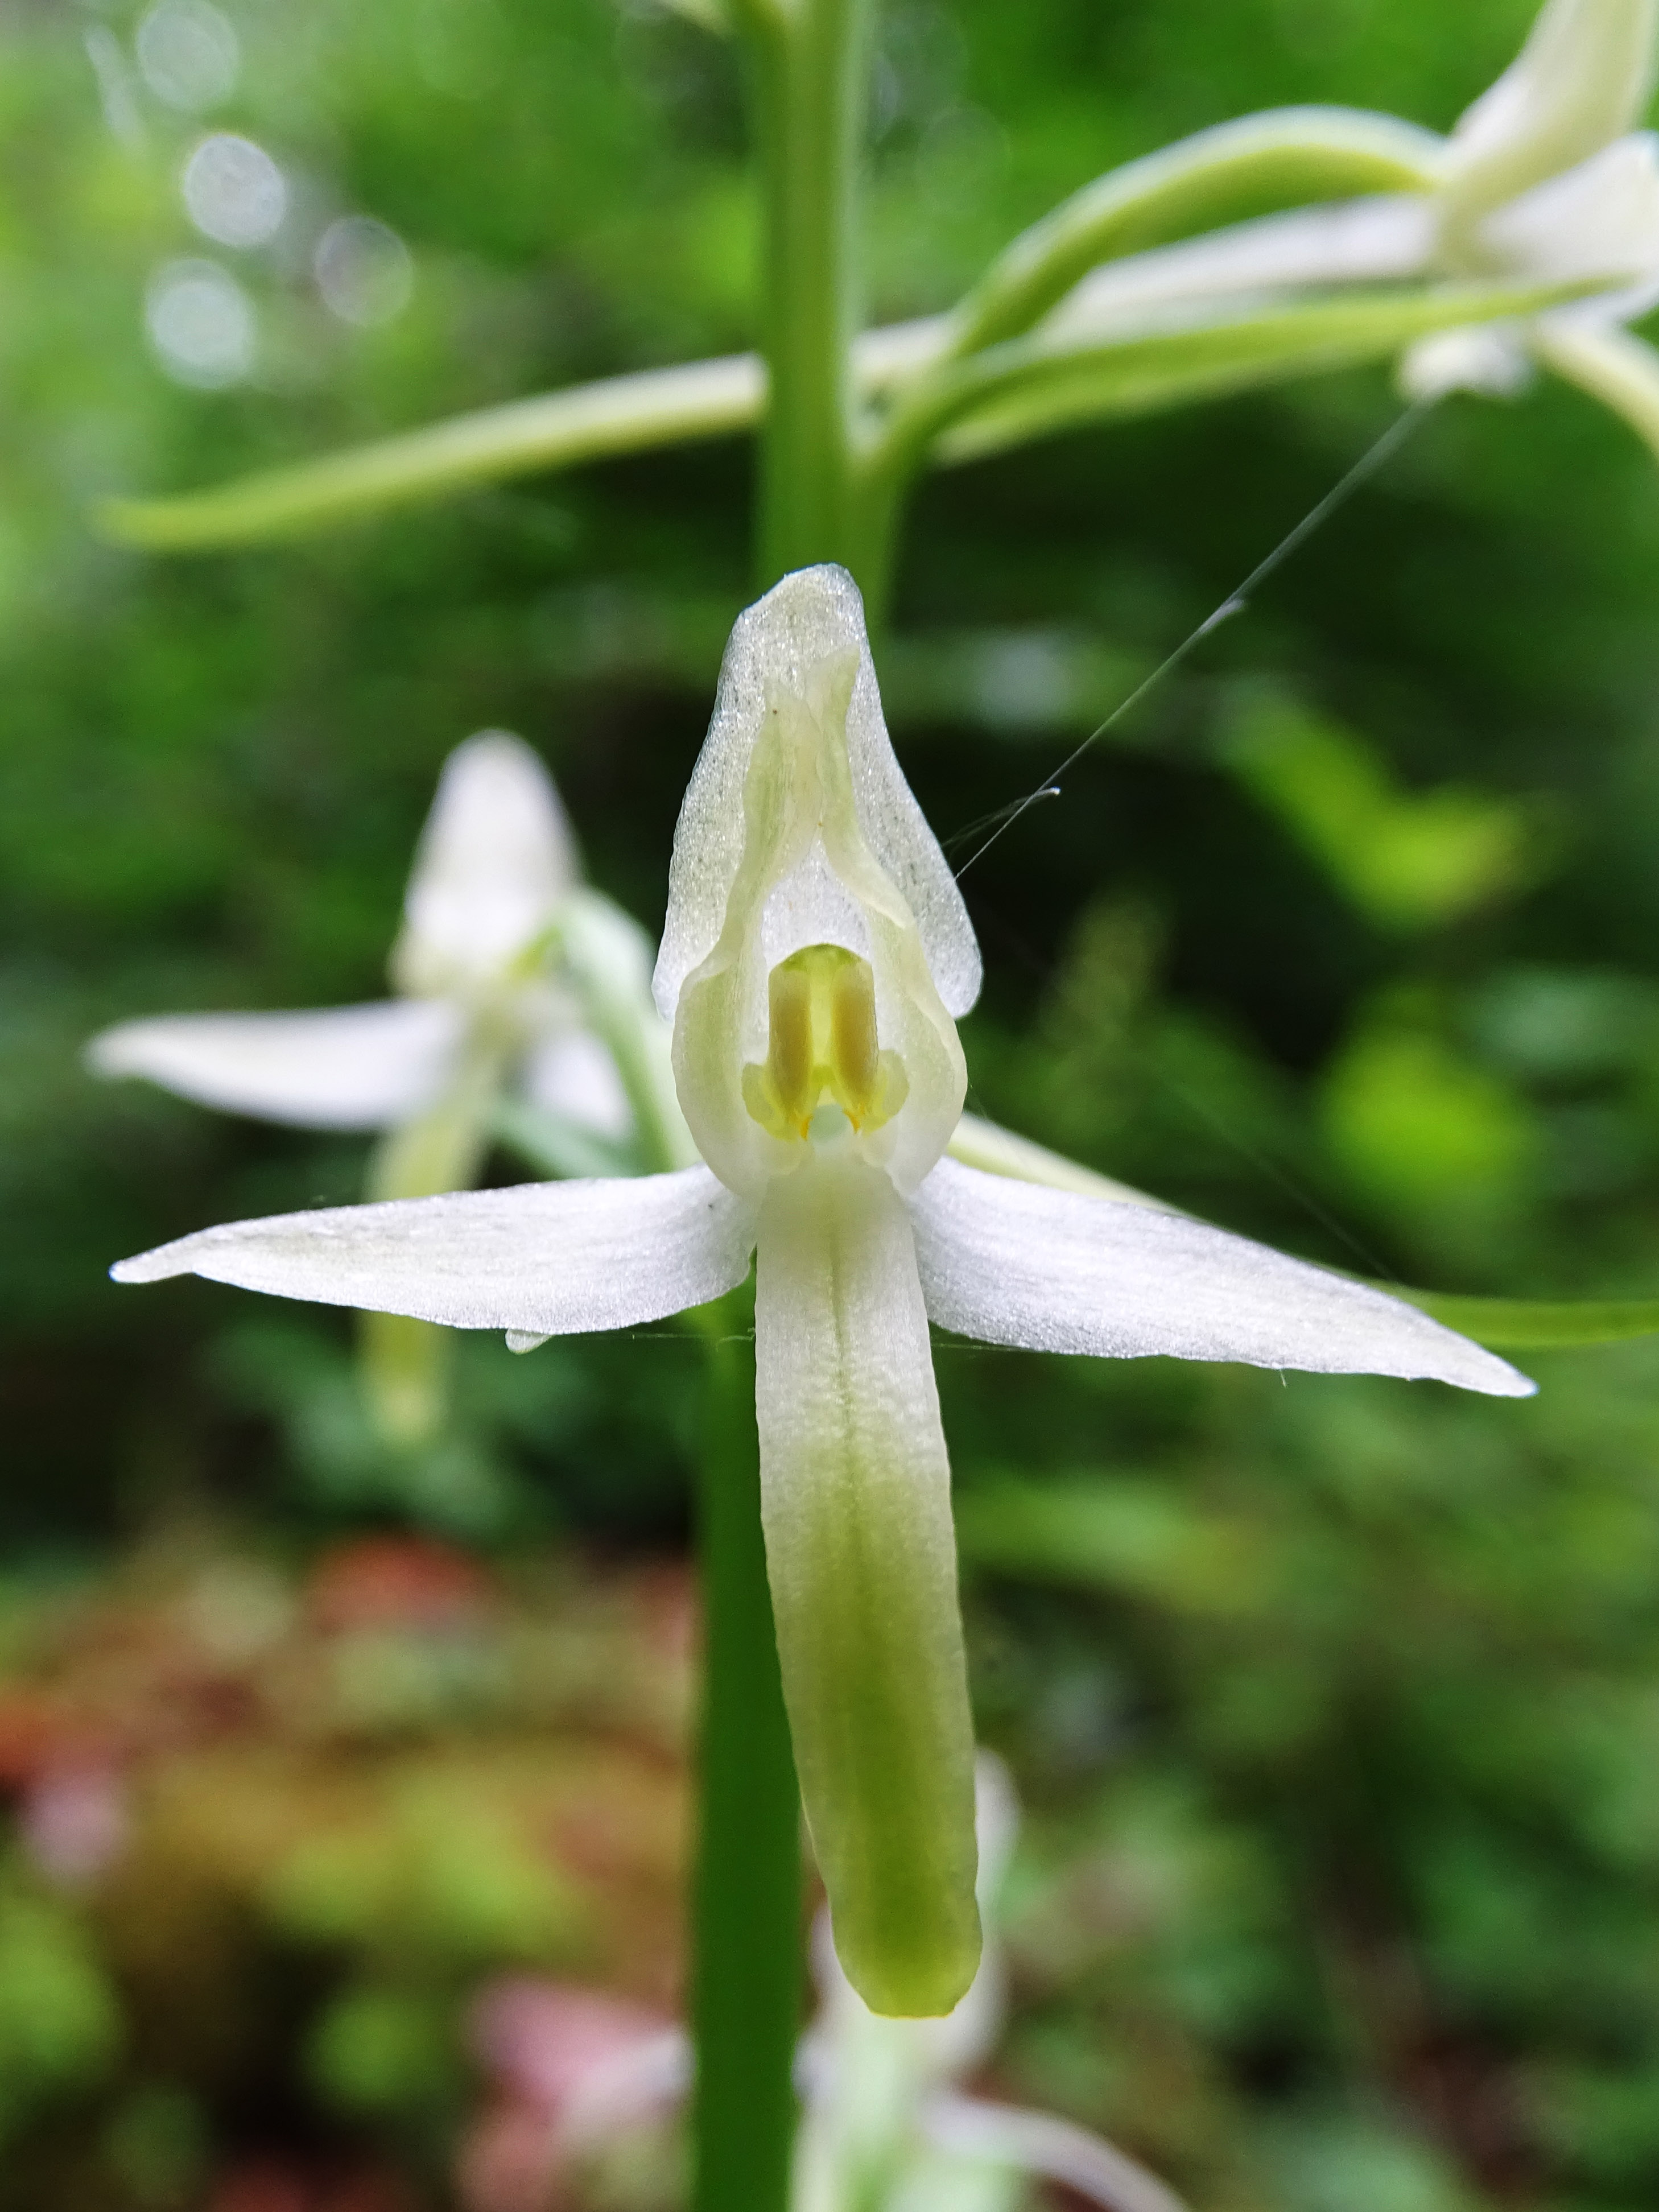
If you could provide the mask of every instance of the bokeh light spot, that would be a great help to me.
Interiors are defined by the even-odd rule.
[[[139,68],[150,91],[167,105],[187,112],[202,111],[226,99],[234,88],[240,68],[240,46],[234,29],[222,13],[206,0],[160,0],[141,20],[135,40]]]
[[[325,303],[333,313],[349,323],[366,327],[392,319],[407,305],[413,286],[413,260],[404,241],[387,226],[368,216],[353,216],[336,221],[322,234],[313,257],[313,272]]]
[[[214,241],[232,247],[251,247],[269,240],[282,225],[288,204],[288,191],[280,169],[264,149],[235,134],[216,133],[203,140],[187,161],[181,186],[186,209],[196,227]]]
[[[234,277],[212,262],[188,258],[163,265],[150,281],[146,301],[146,325],[150,341],[165,370],[178,381],[203,388],[221,388],[243,380],[252,368],[255,348],[255,316],[252,302]]]

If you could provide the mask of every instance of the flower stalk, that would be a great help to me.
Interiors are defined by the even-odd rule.
[[[763,337],[769,392],[760,450],[757,562],[763,588],[791,570],[825,560],[852,561],[853,342],[857,310],[856,228],[860,143],[867,103],[872,0],[777,0],[777,5],[746,9],[744,23],[763,211]]]
[[[725,2212],[737,2205],[777,2212],[787,2203],[795,2118],[793,2058],[802,1999],[802,1887],[799,1793],[784,1705],[761,1522],[751,1300],[740,1289],[694,1316],[707,1342],[706,1397],[698,1504],[704,1635],[698,1832],[692,1903],[695,1938],[691,2008],[697,2059],[693,2093],[694,2212]]]

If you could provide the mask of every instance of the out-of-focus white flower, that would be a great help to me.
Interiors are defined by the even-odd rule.
[[[88,1061],[100,1075],[138,1075],[206,1105],[273,1121],[321,1128],[383,1131],[367,1178],[371,1199],[403,1200],[470,1187],[497,1127],[550,1170],[581,1176],[619,1165],[670,1166],[696,1156],[673,1099],[666,1031],[649,999],[649,940],[621,909],[580,884],[574,841],[557,794],[537,756],[516,737],[489,731],[467,740],[447,761],[415,860],[391,967],[397,999],[313,1012],[174,1016],[124,1022],[92,1040]],[[442,1339],[371,1297],[363,1301],[363,1375],[371,1411],[383,1435],[400,1445],[423,1442],[437,1430],[446,1408]]]
[[[1540,338],[1546,352],[1553,333],[1590,335],[1633,319],[1659,301],[1659,141],[1636,129],[1653,94],[1659,14],[1653,0],[1547,0],[1516,62],[1462,117],[1448,144],[1443,182],[1435,198],[1434,263],[1450,274],[1529,278],[1613,280],[1613,289],[1547,313],[1527,327],[1445,332],[1412,349],[1401,372],[1407,390],[1422,397],[1459,386],[1505,392],[1523,384]]]
[[[872,2010],[908,2016],[951,2012],[978,1967],[973,1756],[945,1449],[933,1369],[929,1321],[986,1342],[1114,1357],[1151,1355],[1438,1378],[1490,1394],[1525,1395],[1532,1386],[1504,1362],[1383,1294],[1168,1212],[1013,1181],[942,1157],[960,1119],[966,1076],[954,1023],[978,993],[979,951],[952,875],[896,765],[884,726],[857,589],[844,571],[826,566],[790,575],[738,621],[712,721],[678,822],[656,985],[685,1119],[706,1164],[670,1175],[538,1186],[211,1228],[116,1267],[117,1279],[145,1282],[190,1272],[242,1286],[471,1328],[503,1328],[519,1349],[556,1334],[637,1325],[713,1299],[744,1279],[757,1250],[756,1339],[763,1522],[783,1683],[801,1790],[843,1968]]]
[[[605,1139],[626,1135],[630,1109],[613,1060],[586,1024],[582,1008],[549,958],[549,938],[574,902],[587,902],[565,812],[539,759],[521,740],[499,731],[473,736],[448,757],[417,851],[390,965],[397,999],[309,1012],[176,1015],[127,1021],[100,1033],[88,1048],[88,1064],[101,1076],[140,1076],[202,1104],[275,1121],[339,1130],[392,1129],[417,1122],[475,1084],[480,1062],[510,1077],[528,1096]]]
[[[977,1897],[987,1942],[970,1990],[945,2017],[901,2021],[873,2014],[849,1984],[836,1957],[827,1915],[820,1915],[812,1942],[819,2010],[798,2050],[795,2071],[802,2106],[792,2176],[789,2212],[1019,2212],[1033,2180],[1055,2181],[1105,2212],[1184,2212],[1175,2194],[1146,2168],[1094,2132],[1043,2112],[976,2098],[962,2087],[993,2057],[1006,2025],[1005,1965],[996,1932],[1000,1892],[1017,1832],[1019,1812],[1010,1778],[995,1756],[981,1753],[976,1765]],[[489,1986],[473,2008],[471,2041],[491,2084],[492,2099],[464,2142],[456,2177],[466,2212],[544,2212],[574,2169],[672,2112],[689,2088],[694,2060],[688,2037],[669,2019],[602,1992],[522,1977]]]
[[[1659,359],[1622,328],[1659,301],[1659,140],[1639,128],[1659,68],[1659,0],[1547,0],[1516,62],[1464,114],[1442,147],[1431,189],[1273,216],[1107,264],[1075,287],[1046,325],[1056,337],[1198,324],[1247,300],[1266,301],[1334,287],[1425,277],[1589,284],[1589,295],[1523,322],[1450,330],[1417,342],[1402,360],[1401,380],[1414,398],[1463,387],[1501,394],[1520,389],[1537,362],[1551,367],[1619,411],[1659,452]]]

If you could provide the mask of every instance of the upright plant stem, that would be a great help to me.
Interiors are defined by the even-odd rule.
[[[800,2013],[802,1899],[798,1790],[783,1701],[760,1518],[751,1305],[743,1291],[705,1310],[708,1340],[708,1406],[700,1498],[705,1649],[701,1822],[694,1901],[696,1938],[693,2009],[696,2046],[694,2212],[784,2212],[796,2109],[791,2074]]]
[[[761,440],[757,560],[763,587],[790,570],[823,560],[847,560],[853,549],[853,391],[850,355],[856,313],[855,225],[860,143],[866,106],[871,0],[780,0],[771,9],[752,10],[749,46],[764,221],[763,338],[769,379],[767,412]]]
[[[792,2063],[800,2023],[802,1905],[799,1793],[783,1701],[760,1516],[751,1307],[737,1292],[706,1312],[710,1368],[700,1498],[705,1630],[700,1828],[694,1896],[695,2212],[786,2212],[795,2112]],[[769,391],[761,451],[756,556],[762,586],[802,565],[856,557],[851,349],[855,320],[854,213],[872,0],[739,0],[734,12],[747,45],[765,219],[763,331]]]

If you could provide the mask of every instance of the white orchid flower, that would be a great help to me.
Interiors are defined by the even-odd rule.
[[[1595,285],[1588,296],[1522,322],[1447,331],[1417,342],[1402,360],[1402,384],[1416,398],[1462,387],[1502,394],[1519,389],[1536,362],[1550,367],[1619,411],[1659,452],[1659,356],[1623,328],[1659,301],[1659,141],[1638,126],[1653,92],[1659,53],[1659,0],[1547,0],[1519,56],[1439,143],[1424,133],[1425,190],[1273,216],[1106,264],[1072,291],[1043,327],[1059,343],[1107,330],[1120,332],[1205,322],[1220,308],[1336,285],[1434,276]]]
[[[453,1107],[479,1088],[479,1076],[510,1062],[527,1095],[604,1139],[626,1136],[629,1103],[611,1056],[591,1032],[569,989],[550,979],[545,940],[580,885],[574,842],[557,793],[537,755],[520,739],[500,731],[472,736],[448,757],[417,850],[390,966],[395,999],[317,1012],[179,1015],[127,1021],[104,1031],[88,1046],[88,1063],[100,1075],[142,1077],[207,1106],[274,1121],[341,1131],[408,1128]],[[452,1181],[469,1181],[487,1133],[473,1116],[453,1134]]]
[[[270,1121],[319,1128],[385,1131],[369,1164],[368,1195],[390,1200],[469,1187],[497,1128],[557,1172],[586,1173],[627,1163],[629,1149],[656,1167],[696,1157],[675,1105],[667,1066],[667,1036],[648,1000],[649,944],[630,917],[581,884],[574,837],[555,787],[537,755],[518,738],[495,730],[472,736],[449,756],[418,846],[389,969],[398,998],[307,1012],[179,1015],[126,1021],[92,1040],[88,1062],[101,1076],[140,1076],[202,1104]],[[398,1446],[424,1443],[441,1426],[446,1402],[444,1344],[429,1329],[399,1316],[369,1310],[362,1320],[362,1378],[370,1413],[384,1437]]]
[[[957,1585],[948,1463],[932,1364],[928,1322],[989,1343],[1116,1357],[1154,1355],[1439,1379],[1500,1395],[1533,1388],[1507,1364],[1385,1295],[1172,1213],[1014,1181],[943,1157],[961,1112],[966,1074],[954,1024],[978,994],[979,951],[951,873],[897,766],[885,728],[857,588],[844,570],[824,566],[790,575],[738,619],[677,832],[655,991],[672,1032],[680,1102],[704,1164],[671,1174],[552,1184],[294,1215],[210,1229],[118,1266],[117,1279],[148,1282],[189,1272],[258,1290],[506,1332],[519,1348],[555,1334],[638,1325],[714,1298],[744,1280],[754,1252],[763,1516],[782,1675],[804,1802],[847,1975],[875,2012],[943,2014],[969,1986],[979,1959],[970,1721]]]

